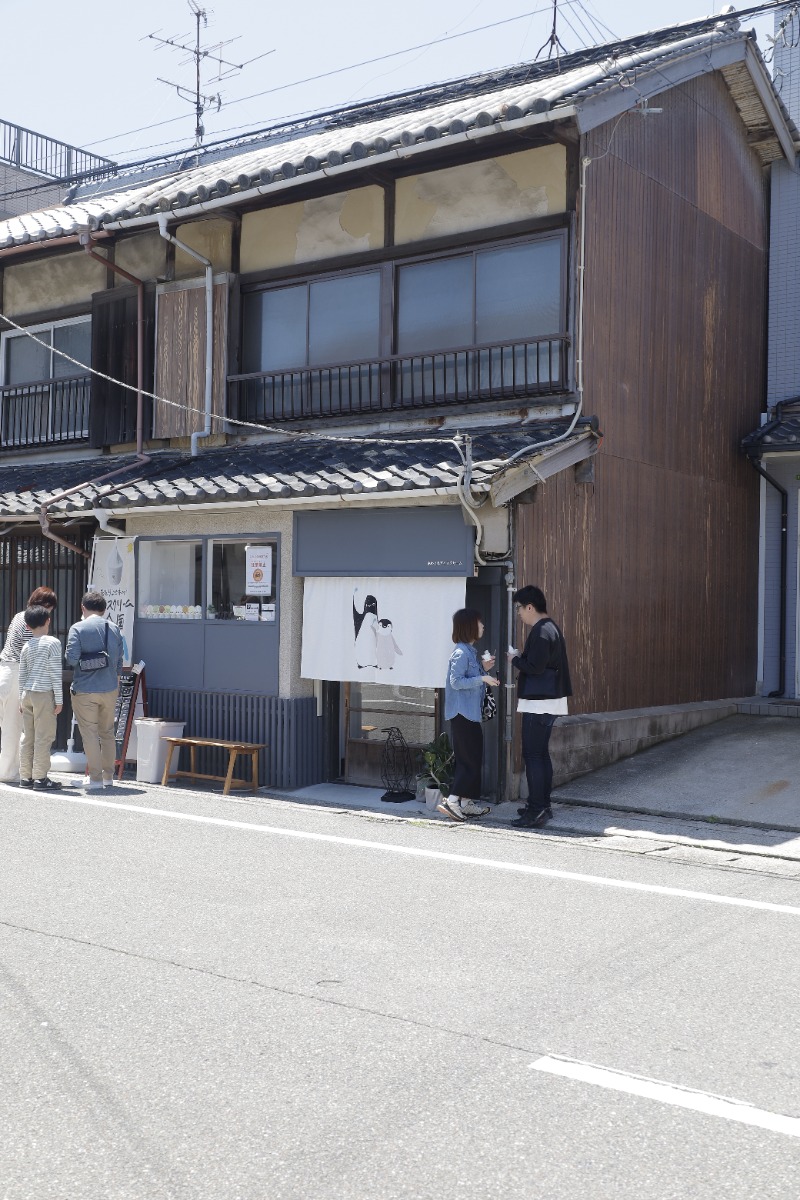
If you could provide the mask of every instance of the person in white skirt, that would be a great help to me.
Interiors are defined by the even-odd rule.
[[[19,782],[19,758],[22,718],[20,713],[19,666],[22,649],[31,636],[31,631],[26,627],[24,610],[17,613],[9,624],[4,645],[0,655],[0,782]],[[52,613],[57,605],[56,593],[47,586],[38,586],[29,596],[27,607],[40,606]]]

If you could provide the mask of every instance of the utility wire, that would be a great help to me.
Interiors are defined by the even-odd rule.
[[[354,70],[430,47],[520,21],[549,10],[549,5],[508,18],[456,33],[448,34],[436,39],[400,50],[284,84],[256,93],[226,102],[226,107],[256,99]],[[183,120],[184,116],[178,116],[84,144],[84,149],[114,141],[120,138]],[[578,0],[563,0],[564,4],[571,6],[578,3]]]

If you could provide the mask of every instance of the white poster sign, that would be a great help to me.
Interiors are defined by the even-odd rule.
[[[301,675],[308,679],[378,683],[424,687],[443,687],[452,644],[452,615],[465,604],[466,578],[305,578],[304,592]]]
[[[133,642],[135,611],[135,574],[134,537],[105,538],[95,537],[89,576],[89,589],[101,592],[107,601],[106,616],[117,624],[123,635],[124,667],[129,668],[132,664]]]
[[[248,595],[259,596],[270,596],[272,589],[272,546],[246,546],[246,590]]]

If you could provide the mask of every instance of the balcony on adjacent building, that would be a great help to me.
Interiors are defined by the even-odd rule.
[[[40,446],[83,442],[89,439],[90,375],[84,374],[0,387],[0,448],[7,450]]]

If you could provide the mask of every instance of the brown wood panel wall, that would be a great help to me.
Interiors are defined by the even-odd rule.
[[[623,117],[615,133],[612,123],[587,138],[584,151],[595,158],[588,175],[587,222],[585,409],[598,417],[605,437],[597,457],[595,485],[576,485],[571,471],[546,482],[533,505],[519,506],[517,517],[519,579],[541,585],[569,640],[575,687],[574,712],[607,711],[748,694],[754,689],[756,658],[758,479],[737,448],[741,437],[757,425],[763,400],[766,260],[766,194],[764,178],[721,78],[705,77],[658,97],[662,115]]]
[[[154,437],[162,438],[186,436],[202,430],[204,422],[205,364],[206,340],[205,290],[202,286],[165,291],[158,296],[157,314],[156,393],[174,404],[154,403]],[[228,284],[214,285],[214,332],[212,410],[217,416],[224,416],[227,349],[228,309]],[[211,432],[221,432],[220,422],[213,422]]]

